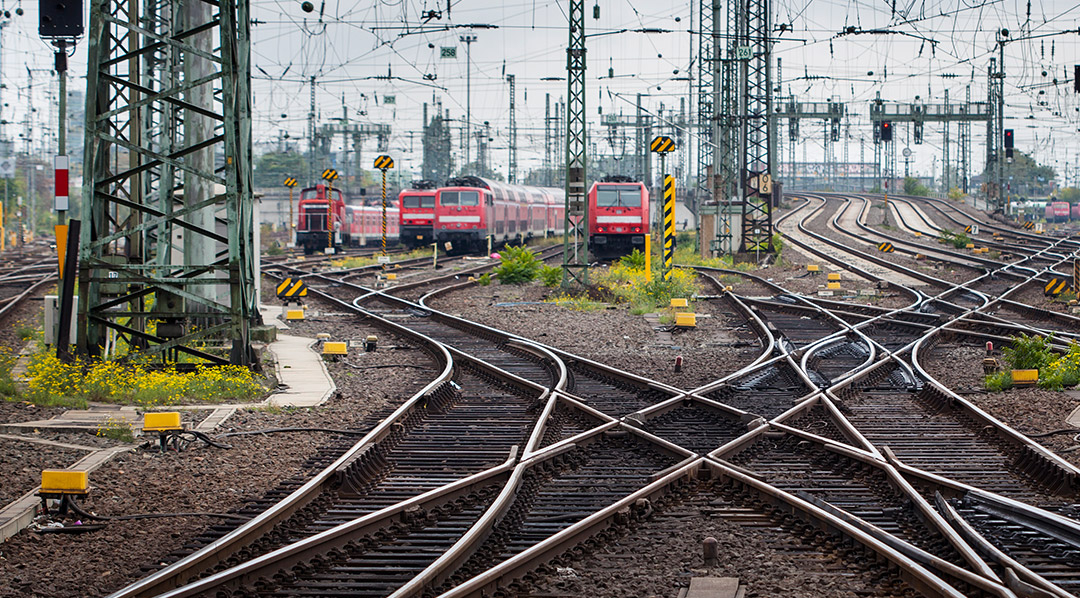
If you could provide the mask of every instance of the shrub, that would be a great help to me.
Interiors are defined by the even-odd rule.
[[[984,385],[986,389],[992,392],[998,392],[1006,390],[1012,387],[1012,381],[1011,372],[1007,370],[991,374],[985,377]]]
[[[562,281],[562,268],[554,266],[549,266],[543,265],[539,273],[539,277],[545,287],[554,287],[560,285]]]
[[[543,265],[530,248],[523,246],[507,246],[502,253],[502,259],[500,265],[496,267],[494,271],[501,284],[522,284],[532,281],[538,276]]]
[[[483,273],[479,278],[477,283],[481,286],[487,286],[491,284],[491,275],[488,273]]]
[[[564,294],[545,300],[545,302],[554,303],[559,306],[578,311],[595,311],[602,307],[602,303],[592,300],[587,294],[573,295]]]
[[[1039,385],[1044,388],[1056,390],[1061,390],[1066,387],[1076,386],[1080,381],[1080,344],[1070,343],[1069,352],[1051,362],[1045,369],[1040,371],[1040,378]]]
[[[1011,339],[1010,346],[1003,349],[1003,354],[1012,369],[1037,369],[1041,371],[1054,361],[1054,355],[1049,345],[1052,335],[1048,337],[1022,334]]]
[[[619,259],[619,265],[628,269],[641,270],[645,270],[646,260],[646,255],[636,248],[630,254],[624,255]]]

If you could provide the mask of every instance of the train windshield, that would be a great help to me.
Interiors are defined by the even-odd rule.
[[[407,195],[402,198],[404,208],[433,208],[435,204],[435,200],[434,196],[427,196]]]
[[[618,186],[604,186],[602,185],[597,187],[597,207],[641,207],[641,191],[640,187]]]
[[[479,193],[476,191],[446,191],[440,193],[440,201],[442,206],[475,206],[479,205]]]

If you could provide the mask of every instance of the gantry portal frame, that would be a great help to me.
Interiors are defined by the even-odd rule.
[[[251,364],[250,325],[257,316],[251,144],[249,0],[219,0],[213,3],[176,0],[104,0],[91,3],[87,89],[83,213],[79,259],[80,317],[78,348],[83,354],[100,355],[110,330],[143,352],[174,360],[182,353],[198,363]]]

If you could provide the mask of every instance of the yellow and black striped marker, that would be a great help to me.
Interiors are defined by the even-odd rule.
[[[1025,229],[1030,230],[1034,228],[1034,223],[1030,222],[1024,222],[1023,227]]]
[[[287,177],[284,181],[283,185],[287,187],[294,187],[298,185],[298,182],[296,178],[292,177]]]
[[[276,288],[276,294],[281,299],[292,299],[307,296],[307,292],[306,283],[300,279],[285,278]]]
[[[374,161],[374,168],[379,169],[390,169],[394,168],[394,162],[392,158],[388,155],[379,155]]]
[[[1062,293],[1068,286],[1068,279],[1053,277],[1044,287],[1044,294],[1047,296],[1056,296]]]
[[[1080,258],[1074,258],[1073,267],[1073,285],[1072,289],[1074,293],[1080,295]]]
[[[336,170],[332,169],[327,169],[323,171],[321,178],[328,181],[332,181],[338,179],[338,174]]]
[[[882,252],[888,253],[890,252],[894,252],[894,245],[888,242],[884,242],[878,245],[878,249]]]
[[[663,218],[664,228],[663,275],[665,282],[671,279],[671,269],[674,255],[675,233],[675,178],[669,175],[664,175],[664,197]]]
[[[676,148],[674,140],[672,138],[665,136],[657,136],[652,141],[650,145],[650,151],[657,153],[666,153],[674,151]]]
[[[971,225],[967,225],[965,228],[965,232],[967,233],[971,233],[972,231],[972,227]]]

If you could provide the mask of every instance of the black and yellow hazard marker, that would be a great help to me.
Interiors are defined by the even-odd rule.
[[[878,249],[882,252],[889,253],[894,251],[894,247],[892,243],[887,242],[883,242],[878,245]]]
[[[394,162],[392,158],[388,155],[379,155],[374,161],[374,168],[379,169],[390,169],[394,168]]]
[[[663,232],[664,236],[663,255],[663,276],[665,281],[670,280],[675,246],[675,184],[674,177],[665,174],[664,181]]]
[[[289,177],[284,180],[283,185],[287,187],[294,187],[298,185],[297,179],[293,177]]]
[[[332,181],[338,179],[338,172],[333,169],[327,169],[322,172],[321,178],[328,181]]]
[[[650,145],[650,151],[657,153],[666,153],[674,151],[676,148],[674,140],[672,138],[665,136],[657,136],[652,141]]]
[[[307,292],[306,283],[300,279],[285,278],[276,288],[276,293],[279,299],[293,299],[307,296]]]
[[[1074,258],[1073,267],[1073,285],[1072,289],[1074,293],[1080,295],[1080,258]]]
[[[1056,296],[1062,293],[1068,286],[1068,280],[1064,278],[1053,277],[1044,287],[1044,294],[1047,296]]]
[[[967,225],[965,228],[965,232],[967,233],[971,233],[972,231],[972,227],[971,225]]]
[[[1034,228],[1034,223],[1030,222],[1024,222],[1023,227],[1025,229],[1030,230]]]

